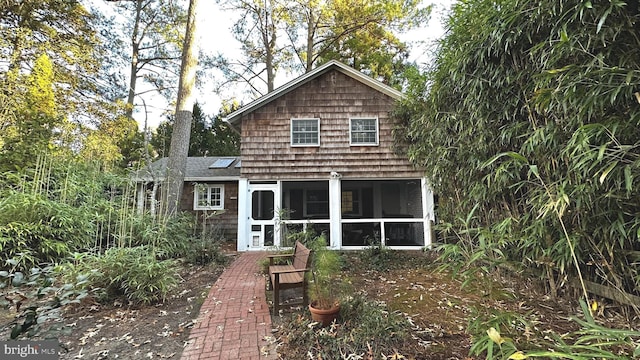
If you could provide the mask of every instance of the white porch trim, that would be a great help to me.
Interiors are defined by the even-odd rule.
[[[387,246],[391,249],[404,250],[418,250],[432,247],[432,225],[435,220],[433,192],[426,178],[420,178],[422,218],[395,218],[384,217],[380,214],[375,214],[374,218],[356,219],[351,218],[347,219],[342,218],[342,179],[339,173],[331,173],[329,179],[312,179],[308,181],[328,181],[329,199],[329,219],[317,220],[287,220],[286,222],[294,224],[329,223],[331,244],[331,249],[350,249],[355,250],[364,249],[368,246],[343,246],[343,224],[354,223],[377,223],[381,225],[381,245]],[[251,217],[251,209],[252,203],[251,194],[252,188],[249,179],[241,178],[238,184],[238,228],[237,251],[244,251],[263,250],[271,248],[271,246],[256,247],[251,245],[252,238]],[[390,246],[385,243],[385,223],[417,223],[423,223],[423,231],[424,245],[400,245]],[[274,185],[278,188],[275,194],[274,204],[278,210],[281,205],[283,188],[283,184],[292,181],[304,181],[302,180],[277,180]],[[274,222],[274,242],[279,243],[275,238],[280,232],[277,218]],[[373,180],[406,180],[404,179],[368,179],[362,181]],[[378,186],[373,191],[380,191]],[[377,202],[380,196],[376,196]]]
[[[240,178],[238,184],[238,220],[237,243],[237,251],[245,251],[249,249],[249,242],[251,237],[250,226],[250,214],[251,204],[248,185],[248,179],[244,178]]]
[[[342,198],[341,189],[341,175],[337,173],[332,172],[329,181],[329,200],[330,208],[329,206],[330,229],[331,249],[339,249],[342,245],[341,215],[342,210],[341,203]]]
[[[425,247],[431,249],[433,240],[432,237],[432,225],[435,220],[435,206],[433,192],[431,188],[428,183],[427,179],[424,176],[421,180],[423,214]]]

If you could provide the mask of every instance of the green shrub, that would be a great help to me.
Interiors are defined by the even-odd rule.
[[[12,192],[0,200],[0,269],[10,269],[26,271],[30,268],[43,263],[55,263],[66,257],[73,251],[89,247],[93,242],[95,226],[87,209],[49,200],[40,195]],[[12,266],[6,262],[10,259],[14,259],[19,262]]]
[[[175,217],[165,218],[155,218],[149,215],[131,215],[129,231],[123,235],[123,241],[118,242],[120,246],[147,246],[159,259],[173,259],[182,258],[189,263],[203,265],[212,262],[223,263],[227,260],[220,252],[219,239],[211,239],[197,228],[195,216],[190,213],[182,213]]]
[[[370,339],[377,339],[384,338],[383,345],[388,349],[395,348],[401,348],[402,342],[407,338],[412,326],[404,315],[400,313],[389,311],[385,304],[378,302],[373,302],[362,296],[356,296],[342,303],[340,315],[344,322],[347,328],[351,328],[350,335],[357,343],[364,343]]]
[[[366,268],[379,271],[384,271],[396,268],[404,262],[403,256],[396,251],[390,249],[377,243],[369,246],[359,253],[359,256],[362,263]]]
[[[186,262],[198,265],[205,265],[213,262],[219,264],[226,264],[228,258],[221,252],[219,244],[217,241],[196,238],[191,240],[188,244],[189,248],[184,258]]]
[[[285,243],[282,245],[285,247],[293,247],[297,240],[308,248],[312,248],[314,243],[320,234],[317,233],[312,227],[308,227],[304,229],[302,224],[287,224],[283,226],[285,237]]]
[[[110,248],[104,254],[90,257],[84,264],[84,271],[76,270],[77,272],[89,274],[88,279],[88,285],[92,288],[99,288],[100,300],[107,301],[123,296],[133,303],[149,304],[165,300],[170,292],[177,287],[179,276],[174,260],[157,260],[147,247],[134,247],[132,248]]]
[[[148,215],[131,215],[128,220],[129,225],[127,230],[116,243],[119,247],[126,246],[132,247],[139,246],[145,246],[153,250],[157,257],[164,259],[177,258],[184,257],[190,249],[190,242],[194,235],[193,218],[188,214],[182,214],[178,216],[169,218],[158,218]]]

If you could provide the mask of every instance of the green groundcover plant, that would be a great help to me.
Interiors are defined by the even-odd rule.
[[[530,325],[522,316],[493,316],[487,319],[474,319],[476,325],[469,328],[479,330],[480,324],[491,325],[484,333],[478,333],[474,338],[473,345],[470,350],[471,355],[478,356],[482,355],[487,359],[504,359],[519,360],[531,358],[584,360],[599,359],[633,359],[640,356],[640,332],[628,329],[614,329],[598,325],[592,316],[591,311],[585,302],[581,301],[583,318],[573,317],[573,321],[579,325],[580,329],[566,334],[557,334],[553,332],[544,334],[540,333],[525,335],[523,330],[535,331],[535,326]]]
[[[284,340],[279,346],[280,352],[291,359],[325,359],[364,358],[365,355],[377,358],[382,355],[387,355],[390,359],[394,354],[400,359],[402,349],[409,346],[415,346],[416,340],[409,335],[413,326],[403,313],[389,311],[384,304],[367,300],[363,295],[356,295],[341,302],[340,321],[326,327],[322,327],[317,323],[313,322],[309,317],[294,313],[284,320],[278,330]]]
[[[177,286],[179,279],[177,265],[174,260],[159,260],[145,247],[118,248],[114,247],[99,255],[94,255],[84,258],[80,267],[75,269],[75,273],[87,275],[87,285],[94,289],[98,289],[98,298],[102,300],[111,300],[118,297],[123,296],[133,303],[149,304],[165,300],[172,290]]]

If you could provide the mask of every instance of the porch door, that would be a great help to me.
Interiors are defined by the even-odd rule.
[[[280,203],[279,186],[276,184],[250,184],[249,189],[251,201],[250,221],[251,235],[249,246],[254,249],[279,245],[279,230],[275,227],[277,213],[276,209],[280,208]]]

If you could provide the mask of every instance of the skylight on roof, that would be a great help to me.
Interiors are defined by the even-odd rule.
[[[241,168],[241,163],[242,161],[240,160],[236,163],[235,168]]]
[[[217,158],[214,163],[209,166],[209,168],[216,168],[220,169],[229,167],[235,160],[235,158]]]

